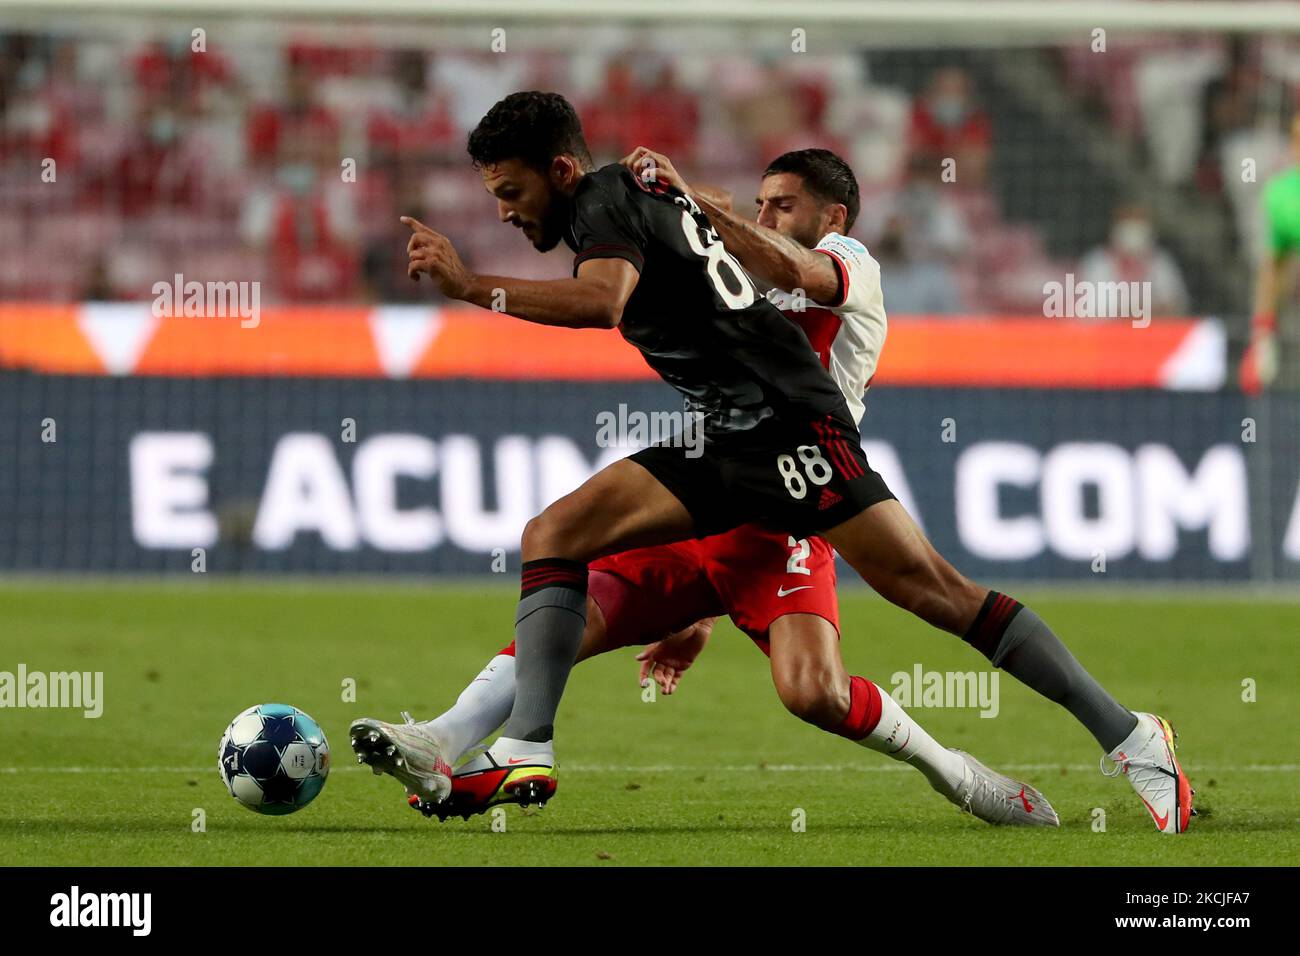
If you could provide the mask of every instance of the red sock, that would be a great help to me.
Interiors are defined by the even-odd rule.
[[[848,713],[838,726],[833,729],[834,733],[855,741],[865,739],[877,725],[881,717],[882,707],[880,692],[875,684],[861,677],[854,676],[850,678],[850,704]]]
[[[498,656],[502,656],[502,655],[514,657],[515,655],[515,641],[512,640],[510,644],[498,652]]]

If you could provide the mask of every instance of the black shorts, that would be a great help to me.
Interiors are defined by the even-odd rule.
[[[845,409],[804,422],[768,419],[746,432],[706,433],[702,456],[688,458],[688,448],[655,444],[630,456],[678,498],[693,517],[696,536],[715,535],[752,521],[801,537],[832,528],[874,504],[894,497],[879,474],[870,467],[861,446],[860,433]]]

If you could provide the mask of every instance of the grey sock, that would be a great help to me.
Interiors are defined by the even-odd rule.
[[[1043,621],[1029,608],[1021,607],[1011,620],[990,658],[993,663],[1045,697],[1062,705],[1084,725],[1106,752],[1110,752],[1130,734],[1137,722],[1136,716],[1123,707],[1101,687]]]
[[[517,612],[515,645],[516,695],[512,711],[502,730],[502,737],[541,742],[552,740],[554,719],[568,676],[577,656],[586,622],[586,593],[567,586],[542,587],[520,598]]]

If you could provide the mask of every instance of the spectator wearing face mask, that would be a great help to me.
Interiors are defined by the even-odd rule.
[[[106,200],[124,217],[139,217],[165,209],[185,211],[192,208],[200,195],[200,160],[187,147],[184,127],[175,111],[165,106],[139,109],[129,134],[104,177],[94,182],[90,195]]]
[[[1136,282],[1150,283],[1150,311],[1152,315],[1184,315],[1189,306],[1186,288],[1180,269],[1171,255],[1156,244],[1154,228],[1145,209],[1137,205],[1127,204],[1114,209],[1109,241],[1085,254],[1078,265],[1076,283],[1085,281],[1093,283]],[[1101,315],[1097,318],[1116,318],[1120,316]]]
[[[984,185],[991,140],[991,125],[987,114],[976,101],[969,78],[964,70],[956,67],[948,67],[935,71],[925,92],[914,104],[911,125],[911,149],[933,165],[937,179],[941,163],[948,158],[955,161],[956,184],[960,188]]]
[[[241,233],[250,247],[267,255],[272,269],[274,295],[285,301],[343,301],[355,294],[357,275],[357,220],[351,187],[301,157],[288,157],[278,168],[273,182],[251,190],[241,209]]]
[[[247,149],[250,160],[258,168],[273,166],[289,151],[334,160],[338,154],[341,126],[339,118],[319,100],[317,81],[309,61],[304,55],[291,53],[287,62],[284,93],[280,99],[255,108],[250,116],[247,133]]]
[[[271,266],[272,294],[283,301],[343,301],[355,294],[359,263],[356,188],[338,175],[341,137],[341,121],[319,100],[318,61],[307,48],[296,48],[288,53],[284,100],[255,113],[249,129],[249,155],[260,176],[243,201],[240,213],[240,233],[251,249],[266,255]]]

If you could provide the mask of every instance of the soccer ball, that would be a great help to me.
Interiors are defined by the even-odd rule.
[[[233,719],[221,739],[218,752],[218,769],[231,796],[247,808],[263,814],[284,815],[302,809],[316,797],[324,786],[329,770],[329,746],[323,733],[312,717],[289,705],[270,703],[248,708]]]

